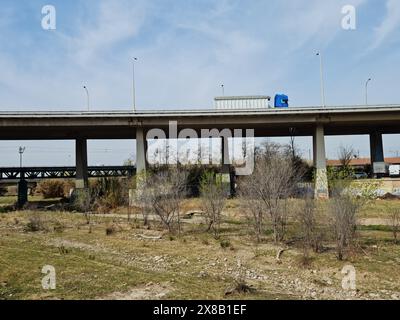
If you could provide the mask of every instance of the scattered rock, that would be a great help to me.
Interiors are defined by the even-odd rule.
[[[150,282],[145,285],[136,287],[127,292],[115,292],[111,294],[99,299],[100,300],[151,300],[162,299],[172,290],[165,284],[154,284]]]
[[[204,271],[200,271],[198,275],[198,278],[203,278],[207,277],[207,273]]]
[[[252,293],[256,291],[255,289],[248,285],[242,282],[238,282],[235,286],[231,287],[226,290],[225,291],[225,296],[230,295],[237,293]]]
[[[331,285],[333,284],[332,280],[328,277],[324,276],[322,279],[323,282],[327,285]]]

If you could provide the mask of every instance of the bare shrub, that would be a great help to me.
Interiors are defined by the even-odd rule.
[[[313,250],[315,252],[319,252],[321,248],[321,242],[322,234],[320,230],[319,230],[316,213],[316,204],[314,200],[311,195],[307,195],[302,204],[297,211],[296,215],[299,225],[303,252],[302,263],[305,266],[309,265],[310,261],[310,250]]]
[[[117,231],[115,226],[113,225],[109,225],[111,226],[107,226],[106,229],[106,235],[111,235],[115,233],[117,232],[115,231]]]
[[[90,192],[91,202],[95,210],[100,213],[109,213],[109,211],[114,209],[120,206],[127,205],[129,196],[129,182],[125,179],[110,177],[106,177],[94,181],[90,188]]]
[[[336,245],[336,252],[338,260],[343,260],[347,249],[352,245],[356,235],[356,215],[361,205],[360,201],[348,192],[343,192],[341,193],[336,193],[330,201],[330,210],[332,217],[332,227]]]
[[[287,207],[287,199],[293,195],[302,176],[301,170],[296,169],[291,158],[282,151],[279,145],[268,143],[264,148],[255,155],[255,167],[252,175],[244,177],[239,181],[239,194],[245,204],[245,207],[250,208],[251,213],[254,218],[254,227],[259,240],[265,213],[269,216],[272,226],[275,242],[279,242],[283,240],[285,236],[288,216]]]
[[[254,293],[256,290],[247,283],[246,278],[246,270],[245,265],[244,267],[239,259],[237,262],[237,269],[234,276],[234,281],[231,287],[226,290],[225,291],[225,296],[236,294],[243,294]]]
[[[159,172],[155,174],[147,174],[145,178],[142,178],[138,190],[138,197],[147,207],[145,210],[151,209],[152,212],[157,215],[164,227],[166,227],[170,233],[176,232],[181,233],[181,203],[186,194],[186,190],[187,172],[179,167],[172,167],[165,171]]]
[[[85,213],[89,212],[91,208],[91,200],[90,193],[88,189],[75,189],[73,193],[71,199],[71,203],[72,203],[71,207],[75,210]]]
[[[220,241],[220,244],[221,248],[225,249],[230,247],[232,246],[230,241],[226,239],[224,239]]]
[[[61,255],[65,255],[69,253],[70,253],[71,249],[64,246],[66,245],[62,244],[58,247],[59,252]]]
[[[66,228],[65,224],[60,221],[55,221],[53,227],[53,231],[57,233],[62,233],[65,229]]]
[[[92,229],[91,218],[92,218],[91,209],[91,202],[90,191],[87,189],[76,189],[71,196],[71,206],[70,208],[79,212],[83,213],[83,215],[89,228],[88,232],[91,233]]]
[[[227,296],[235,294],[245,294],[254,293],[256,290],[254,288],[247,284],[247,282],[243,279],[238,279],[240,280],[235,279],[233,284],[232,287],[225,290],[225,296]]]
[[[8,192],[7,187],[6,187],[2,185],[0,185],[0,196],[3,196]]]
[[[66,184],[63,180],[59,180],[53,179],[51,180],[44,180],[38,183],[37,187],[36,188],[36,192],[42,195],[44,199],[57,198],[63,197],[65,196],[65,192]]]
[[[216,165],[215,167],[210,165],[209,166],[194,164],[189,164],[191,165],[186,165],[185,168],[187,170],[188,174],[187,182],[188,184],[188,188],[187,192],[189,197],[196,197],[201,196],[201,184],[203,176],[208,173],[218,173],[218,168]]]
[[[331,222],[331,226],[336,244],[337,259],[343,260],[347,251],[355,244],[356,236],[356,228],[357,214],[361,208],[375,199],[377,194],[377,190],[380,186],[380,182],[365,182],[361,184],[353,182],[351,176],[344,176],[340,177],[337,177],[330,182],[331,195],[331,199],[329,203],[329,210]]]
[[[45,223],[42,218],[38,215],[34,215],[34,216],[29,217],[28,221],[25,226],[24,229],[25,232],[31,232],[46,231],[47,229]]]
[[[83,189],[75,189],[71,197],[71,209],[82,212],[89,227],[89,233],[92,233],[92,225],[91,221],[93,212],[102,213],[108,213],[119,206],[124,205],[128,203],[129,181],[125,179],[113,178],[103,178],[91,181],[89,188]]]
[[[246,198],[241,204],[244,210],[247,215],[247,219],[250,226],[254,231],[257,242],[261,242],[264,229],[265,229],[265,212],[263,202],[258,199],[252,198]]]
[[[152,181],[151,174],[142,173],[135,175],[135,182],[136,188],[134,196],[135,205],[139,207],[141,213],[143,218],[143,222],[144,226],[149,226],[149,220],[148,218],[152,211],[153,197],[152,198],[153,193],[151,189],[152,187],[151,185]]]
[[[221,214],[226,202],[227,195],[224,186],[221,175],[216,175],[211,171],[203,174],[200,184],[201,203],[201,207],[205,215],[206,222],[208,226],[207,232],[208,231],[212,230],[213,234],[216,239],[219,238],[221,219]]]
[[[391,210],[390,217],[390,222],[392,230],[393,236],[395,243],[399,242],[398,241],[398,234],[400,231],[400,209],[398,208],[394,208]]]

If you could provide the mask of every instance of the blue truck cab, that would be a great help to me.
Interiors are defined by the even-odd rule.
[[[274,103],[274,107],[277,108],[288,108],[289,106],[289,100],[287,95],[283,94],[276,94],[275,96]]]

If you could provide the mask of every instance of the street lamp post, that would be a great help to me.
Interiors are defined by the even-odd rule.
[[[83,86],[84,90],[85,89],[87,97],[87,111],[90,111],[90,105],[89,96],[89,92],[86,86]]]
[[[20,146],[18,151],[20,156],[20,176],[18,184],[18,194],[17,203],[19,208],[22,208],[28,201],[28,185],[26,180],[25,179],[25,174],[22,168],[23,163],[22,162],[22,156],[26,148],[21,146]]]
[[[20,168],[22,168],[22,163],[23,165],[22,161],[22,157],[24,152],[26,148],[21,146],[19,147],[20,163]]]
[[[368,86],[369,82],[373,79],[370,78],[366,81],[365,86],[365,105],[368,105]]]
[[[139,60],[135,57],[134,56],[132,63],[132,77],[133,93],[133,110],[135,113],[136,109],[136,101],[135,84],[135,61]]]
[[[319,56],[320,60],[320,74],[321,88],[321,92],[322,106],[324,109],[326,105],[325,102],[325,91],[324,84],[323,67],[323,63],[322,54],[319,52],[317,52],[316,55]]]
[[[225,96],[224,88],[224,84],[221,85],[222,92],[222,96]]]

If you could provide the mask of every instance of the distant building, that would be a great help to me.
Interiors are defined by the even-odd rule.
[[[349,166],[350,166],[354,168],[363,168],[371,165],[371,159],[369,158],[355,158],[350,160]],[[385,163],[389,165],[400,164],[400,157],[386,157],[385,159]],[[342,166],[342,162],[339,160],[327,160],[327,165],[333,167],[338,167]]]

